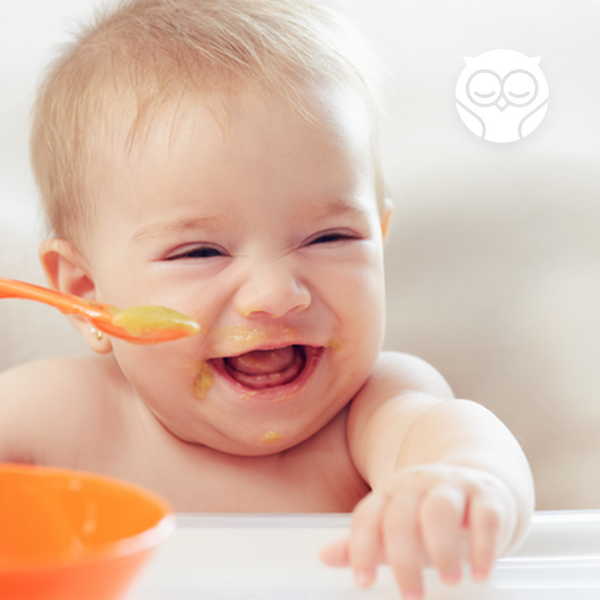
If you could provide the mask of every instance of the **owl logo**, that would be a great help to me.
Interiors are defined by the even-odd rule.
[[[531,58],[513,50],[492,50],[473,58],[464,57],[466,65],[458,80],[456,90],[457,109],[462,120],[469,129],[479,137],[492,142],[504,143],[519,140],[528,135],[537,128],[547,112],[549,96],[547,81],[539,66],[540,57]]]

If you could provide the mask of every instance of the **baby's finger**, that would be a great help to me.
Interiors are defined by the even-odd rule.
[[[500,508],[481,495],[477,495],[472,498],[469,513],[470,539],[470,559],[473,579],[477,581],[483,581],[489,576],[497,551],[498,537],[501,521],[501,513]]]
[[[321,561],[328,566],[333,567],[347,567],[349,564],[349,539],[343,539],[329,544],[322,548],[319,555]]]
[[[462,577],[461,565],[462,527],[466,504],[465,493],[457,487],[445,485],[440,485],[431,489],[423,499],[420,509],[419,518],[423,539],[430,558],[434,565],[438,570],[442,579],[447,583],[452,584],[458,583]]]
[[[372,492],[358,504],[353,513],[349,544],[349,551],[350,563],[355,575],[356,582],[359,587],[367,587],[374,581],[377,565],[381,552],[381,537],[380,530],[382,514],[388,499],[384,493]]]
[[[423,585],[421,573],[422,546],[420,542],[418,524],[418,512],[419,498],[417,494],[406,493],[395,495],[386,508],[383,520],[384,537],[383,542],[386,559],[392,570],[405,599],[415,600],[423,597]]]

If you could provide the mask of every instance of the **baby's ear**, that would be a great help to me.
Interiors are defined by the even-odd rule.
[[[96,291],[95,284],[86,260],[69,241],[57,238],[48,238],[41,243],[38,253],[49,287],[65,293],[75,295],[92,301],[96,299]],[[73,315],[66,315],[70,322],[75,326],[91,349],[102,354],[109,352],[113,349],[108,335],[100,335],[85,318]]]
[[[82,297],[91,300],[95,300],[95,286],[85,259],[70,242],[57,238],[51,238],[43,241],[40,245],[38,254],[49,286],[62,292]]]
[[[393,202],[390,198],[386,197],[384,200],[384,205],[383,214],[381,220],[381,227],[383,239],[385,241],[388,233],[392,215],[393,211]]]

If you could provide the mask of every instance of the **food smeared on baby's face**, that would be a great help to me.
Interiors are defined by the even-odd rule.
[[[192,390],[192,395],[200,400],[204,400],[208,391],[209,391],[212,386],[214,380],[214,376],[212,370],[206,362],[203,362],[194,380]]]
[[[262,438],[262,442],[265,444],[269,444],[277,442],[283,439],[283,435],[276,431],[270,431],[266,433],[265,433]]]
[[[245,348],[249,349],[263,343],[267,339],[276,337],[279,339],[292,341],[297,334],[296,330],[290,327],[280,328],[275,326],[267,327],[250,327],[241,325],[223,327],[219,329],[218,333],[228,341],[231,342],[241,350]]]

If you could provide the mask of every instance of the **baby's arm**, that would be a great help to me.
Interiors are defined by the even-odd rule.
[[[447,583],[457,582],[461,576],[461,554],[467,554],[475,580],[486,579],[496,557],[516,545],[526,532],[534,504],[534,496],[531,472],[520,446],[505,426],[485,408],[473,402],[455,399],[445,381],[432,367],[415,357],[385,352],[370,379],[351,404],[348,421],[348,437],[351,454],[358,470],[373,490],[355,508],[349,540],[324,548],[322,559],[331,566],[351,565],[360,587],[372,584],[378,561],[390,564],[406,598],[419,598],[423,594],[421,569],[429,560]]]

